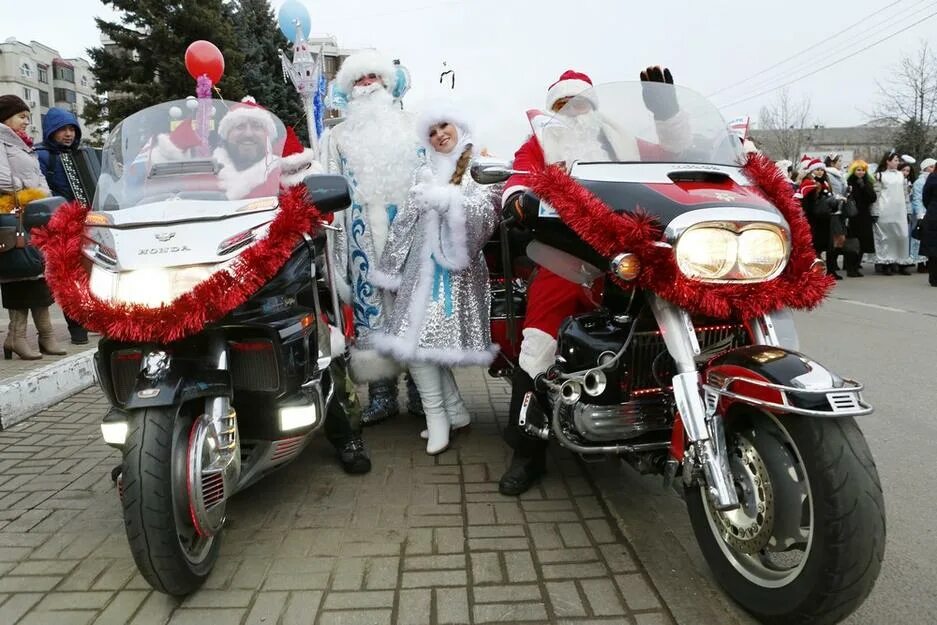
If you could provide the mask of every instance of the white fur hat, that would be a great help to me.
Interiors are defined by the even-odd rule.
[[[471,136],[473,128],[471,120],[464,110],[453,101],[440,99],[428,102],[424,105],[415,125],[419,140],[425,146],[429,146],[429,132],[432,127],[443,122],[448,122],[454,124],[467,136]]]
[[[352,54],[345,59],[335,77],[335,83],[340,90],[350,97],[355,81],[368,74],[373,73],[381,77],[387,90],[392,91],[396,82],[396,72],[392,61],[373,49],[367,49]]]
[[[927,168],[933,166],[937,165],[937,161],[933,158],[926,158],[921,162],[920,167],[922,171]]]

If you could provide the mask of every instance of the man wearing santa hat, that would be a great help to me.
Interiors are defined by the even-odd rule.
[[[356,382],[369,382],[370,405],[361,419],[365,425],[376,423],[397,414],[397,377],[400,371],[399,364],[381,355],[373,347],[372,336],[383,329],[387,314],[392,309],[393,295],[378,288],[370,281],[370,272],[375,269],[383,251],[391,223],[406,201],[414,172],[420,163],[422,152],[416,140],[412,118],[393,103],[401,93],[401,75],[391,60],[374,50],[365,50],[349,56],[343,63],[333,83],[333,98],[347,102],[345,120],[331,129],[325,156],[327,172],[345,175],[352,189],[352,206],[335,217],[344,229],[336,244],[336,282],[342,299],[353,306],[355,343],[351,351],[351,373]]]
[[[216,176],[219,184],[226,197],[232,200],[253,197],[277,196],[279,188],[279,158],[272,146],[278,140],[277,125],[273,116],[250,96],[246,96],[242,101],[231,108],[218,124],[218,134],[222,143],[212,151],[211,156],[221,166]],[[150,159],[153,163],[179,161],[193,158],[192,152],[203,144],[190,119],[183,119],[171,133],[158,135]],[[172,115],[177,118],[182,118],[182,112],[177,109]]]
[[[568,69],[548,90],[546,103],[547,109],[557,114],[557,123],[544,127],[544,146],[532,135],[516,153],[513,169],[524,172],[542,169],[545,163],[597,161],[653,160],[658,155],[682,153],[689,145],[691,133],[686,115],[680,112],[675,90],[653,85],[643,90],[644,102],[655,118],[659,143],[653,144],[637,139],[618,127],[600,112],[600,104],[588,75]],[[527,401],[528,392],[536,394],[534,380],[554,363],[557,333],[561,324],[567,317],[594,309],[594,305],[583,287],[540,267],[529,288],[521,349],[512,381],[512,393],[508,426],[504,433],[505,440],[514,451],[511,464],[500,480],[499,491],[506,495],[520,495],[531,487],[544,472],[547,441],[528,435],[519,424],[522,408],[528,422],[546,418],[543,398]],[[502,198],[505,216],[521,216],[530,209],[526,204],[540,202],[527,193],[530,187],[527,174],[515,174],[507,180]],[[672,76],[667,68],[650,67],[641,73],[641,81],[648,83],[674,84]]]

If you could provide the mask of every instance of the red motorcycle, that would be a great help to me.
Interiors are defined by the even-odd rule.
[[[833,284],[811,249],[809,228],[773,162],[757,154],[746,159],[716,108],[699,95],[679,86],[635,83],[608,83],[572,99],[558,115],[530,114],[533,130],[545,155],[546,168],[528,172],[536,209],[526,210],[521,219],[532,240],[526,248],[528,258],[590,291],[596,310],[568,318],[560,328],[554,364],[537,381],[550,408],[543,422],[522,413],[521,422],[529,435],[550,439],[577,453],[617,455],[642,472],[662,474],[665,486],[681,483],[698,543],[718,581],[735,601],[764,623],[835,623],[854,611],[869,594],[879,573],[886,543],[882,488],[869,448],[854,419],[874,410],[861,396],[863,387],[800,353],[791,309],[809,309],[820,303]],[[529,267],[511,255],[511,229],[503,226],[500,253],[490,253],[493,298],[492,333],[503,349],[490,373],[508,376],[517,360]],[[680,118],[665,132],[642,104],[646,89],[676,89]],[[481,183],[502,182],[515,173],[505,163],[478,161],[472,175]],[[591,119],[576,119],[598,102]]]

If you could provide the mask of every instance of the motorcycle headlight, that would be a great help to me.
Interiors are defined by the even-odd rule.
[[[89,286],[91,293],[102,300],[130,304],[136,304],[151,308],[156,308],[170,303],[175,299],[191,290],[222,267],[218,265],[200,265],[164,268],[148,268],[118,273],[108,271],[93,264],[90,276]]]
[[[755,280],[764,280],[775,277],[787,263],[788,251],[787,239],[776,229],[754,228],[741,232],[738,238],[738,270],[744,279]]]
[[[682,235],[676,245],[675,251],[678,265],[681,271],[690,278],[705,280],[721,280],[726,278],[735,266],[738,253],[738,241],[735,233],[725,229],[712,227],[702,227],[689,230]]]
[[[701,281],[726,282],[753,282],[764,281],[775,278],[785,267],[789,256],[788,238],[783,230],[774,226],[758,224],[748,225],[738,228],[733,224],[713,224],[690,228],[680,236],[675,245],[675,253],[678,267],[687,277]]]

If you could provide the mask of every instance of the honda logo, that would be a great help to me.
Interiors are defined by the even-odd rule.
[[[161,242],[167,242],[175,236],[175,232],[161,232],[163,233],[158,233],[154,235],[157,240]]]

